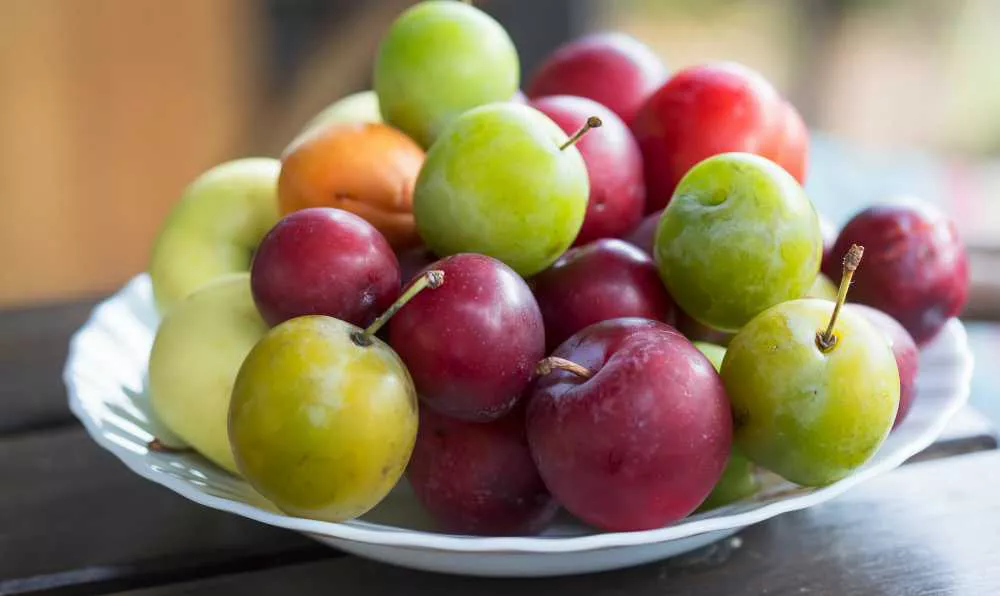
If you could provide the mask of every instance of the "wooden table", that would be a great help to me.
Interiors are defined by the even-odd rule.
[[[868,483],[827,504],[759,524],[726,541],[681,558],[624,571],[544,580],[491,580],[453,577],[399,569],[345,555],[292,533],[202,507],[131,473],[115,458],[94,445],[67,411],[60,375],[69,334],[83,322],[93,303],[81,302],[0,313],[0,594],[42,593],[73,594],[315,594],[484,594],[572,592],[579,595],[712,594],[1000,594],[1000,568],[994,560],[1000,541],[1000,456],[993,427],[972,409],[962,412],[939,442],[899,470]]]

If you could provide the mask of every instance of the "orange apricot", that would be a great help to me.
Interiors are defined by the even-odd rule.
[[[349,211],[365,219],[381,232],[396,250],[420,244],[413,217],[412,204],[414,186],[425,156],[421,147],[402,132],[387,125],[375,123],[333,123],[296,140],[285,152],[278,181],[279,206],[284,214],[310,207],[333,207]]]

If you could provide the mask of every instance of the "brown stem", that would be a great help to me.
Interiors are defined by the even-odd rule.
[[[585,124],[571,136],[567,140],[564,144],[559,147],[560,150],[564,150],[570,146],[575,144],[588,132],[592,129],[601,127],[603,124],[599,117],[592,116],[587,119]]]
[[[841,309],[846,300],[846,296],[854,273],[858,267],[863,255],[864,250],[863,246],[853,244],[843,259],[843,271],[837,298],[827,329],[817,332],[816,341],[817,346],[822,352],[826,353],[830,351],[836,346],[838,339],[834,332],[834,327]]]
[[[556,369],[570,372],[584,379],[589,379],[594,375],[593,371],[581,365],[566,359],[554,356],[550,356],[540,361],[536,364],[535,373],[538,376],[548,375]]]
[[[189,447],[173,447],[164,443],[159,439],[154,437],[152,440],[147,443],[147,449],[152,452],[165,453],[188,453],[193,451],[193,449]]]
[[[439,270],[431,270],[423,273],[420,277],[416,278],[396,301],[383,313],[377,318],[363,331],[356,331],[351,334],[352,342],[361,347],[371,346],[372,338],[388,321],[394,315],[414,297],[426,288],[436,289],[444,283],[444,272]]]

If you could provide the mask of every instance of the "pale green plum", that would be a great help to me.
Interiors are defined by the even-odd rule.
[[[247,158],[224,163],[205,172],[189,185],[162,225],[152,252],[149,269],[156,305],[161,312],[167,312],[174,305],[207,282],[229,273],[249,271],[253,253],[263,237],[278,220],[277,180],[281,163],[272,158]]]
[[[694,166],[682,179],[660,220],[655,241],[654,252],[661,276],[680,308],[702,324],[726,331],[735,331],[769,306],[804,296],[816,278],[822,255],[822,238],[817,214],[798,182],[780,166],[763,157],[745,153],[727,153],[711,157]]]
[[[712,491],[703,503],[699,506],[698,511],[706,511],[732,503],[748,497],[759,491],[760,485],[755,474],[755,466],[738,449],[733,448],[724,470]],[[698,341],[692,342],[710,361],[716,369],[720,371],[726,352],[726,348],[715,344]]]
[[[335,101],[313,117],[303,128],[300,132],[284,151],[285,155],[293,150],[304,140],[308,138],[314,133],[332,124],[347,123],[381,123],[382,119],[377,96],[374,91],[369,90],[352,94]]]
[[[334,318],[314,315],[292,319],[272,328],[248,354],[236,378],[229,410],[229,436],[238,468],[254,488],[284,511],[294,515],[329,521],[343,521],[362,515],[384,498],[402,475],[414,446],[418,421],[416,390],[403,363],[389,346],[371,335],[361,346],[355,339],[362,329]]]
[[[823,486],[844,478],[871,458],[891,430],[898,404],[900,387],[895,358],[885,338],[860,313],[842,309],[834,327],[835,345],[826,351],[818,347],[817,332],[827,328],[835,303],[818,299],[800,299],[781,303],[761,313],[740,330],[729,345],[721,372],[733,409],[735,445],[754,462],[800,485]]]
[[[237,472],[227,434],[227,420],[230,397],[234,381],[244,359],[256,343],[267,331],[267,325],[258,313],[251,294],[249,272],[226,275],[208,283],[183,300],[165,316],[157,330],[149,361],[149,389],[151,406],[159,419],[173,432],[212,461],[232,472]]]
[[[445,127],[456,117],[474,107],[511,98],[519,88],[520,69],[518,56],[512,40],[502,26],[491,17],[474,6],[451,0],[435,0],[416,4],[397,18],[381,41],[374,67],[374,85],[385,121],[406,133],[424,147],[429,147]]]
[[[572,144],[561,149],[568,136],[545,115],[531,107],[506,102],[492,104],[471,110],[455,120],[429,151],[415,188],[414,215],[420,236],[434,253],[443,256],[465,252],[480,253],[499,259],[525,277],[538,273],[556,260],[573,242],[582,224],[588,203],[589,187],[587,169],[579,152]]]
[[[805,297],[823,299],[833,301],[837,300],[838,288],[831,279],[820,272],[817,276],[813,284],[808,291]]]

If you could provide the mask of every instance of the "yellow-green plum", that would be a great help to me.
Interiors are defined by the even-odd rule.
[[[724,471],[706,500],[699,506],[698,511],[708,511],[735,502],[753,495],[759,490],[760,486],[755,474],[755,466],[735,446],[731,451]],[[694,346],[704,354],[718,371],[720,370],[726,353],[726,348],[720,345],[699,341],[693,341]]]
[[[396,19],[380,43],[374,67],[374,86],[385,121],[406,133],[427,149],[452,120],[469,109],[492,102],[507,101],[518,91],[520,75],[519,59],[514,44],[503,27],[487,14],[470,4],[448,0],[433,0],[416,4]]]
[[[805,297],[823,299],[832,301],[836,301],[838,291],[837,287],[831,279],[820,272],[817,276],[813,284],[808,291]]]
[[[257,311],[251,294],[249,272],[226,275],[208,283],[183,300],[165,316],[157,331],[149,362],[149,388],[151,405],[158,418],[173,432],[212,461],[232,472],[237,472],[227,434],[227,416],[232,387],[243,360],[257,342],[267,331],[267,325]]]
[[[740,330],[728,347],[721,373],[733,409],[735,445],[753,461],[793,482],[810,486],[823,486],[842,479],[864,464],[877,450],[893,426],[900,395],[900,384],[895,357],[885,337],[862,314],[848,309],[834,309],[843,302],[850,276],[845,275],[838,302],[810,298],[788,301],[765,310]]]
[[[747,153],[726,153],[711,157],[697,164],[683,177],[660,220],[655,241],[655,256],[662,278],[681,309],[701,323],[724,331],[735,331],[770,306],[804,296],[816,278],[822,255],[822,239],[817,214],[798,182],[780,166],[765,158]]]
[[[482,253],[502,261],[523,276],[529,276],[544,270],[569,248],[580,230],[587,207],[589,192],[588,174],[582,156],[565,133],[548,117],[531,107],[512,103],[495,103],[466,112],[451,124],[429,151],[417,182],[414,197],[414,214],[419,234],[434,253],[443,256],[466,252]]]
[[[396,484],[408,462],[415,443],[418,423],[417,395],[409,373],[397,353],[374,335],[387,319],[424,287],[437,287],[444,281],[441,271],[428,271],[411,283],[404,295],[365,330],[333,317],[310,315],[291,319],[272,328],[249,353],[236,378],[229,409],[229,435],[237,467],[254,488],[282,510],[293,515],[328,521],[343,521],[360,516],[380,502]]]
[[[247,158],[224,163],[205,172],[189,185],[163,224],[153,247],[149,268],[156,305],[161,312],[167,312],[174,305],[205,283],[228,273],[249,271],[253,253],[263,237],[279,219],[277,185],[280,163],[272,158]]]

